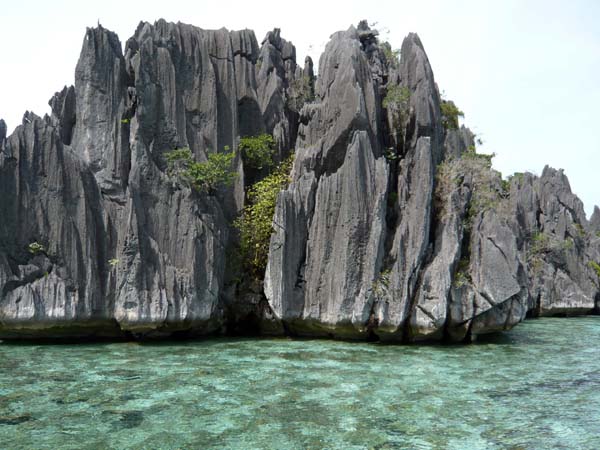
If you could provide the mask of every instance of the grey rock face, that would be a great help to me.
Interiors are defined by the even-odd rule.
[[[404,138],[397,169],[396,200],[393,205],[396,215],[395,223],[389,232],[393,236],[390,249],[386,257],[391,265],[390,284],[385,301],[377,304],[375,309],[379,325],[377,333],[383,339],[399,340],[403,338],[412,305],[418,288],[417,284],[431,244],[432,204],[436,164],[442,159],[443,152],[439,105],[440,101],[432,71],[420,40],[416,34],[411,33],[405,39],[402,45],[399,73],[399,84],[410,92],[410,106],[408,120],[401,124],[404,128],[402,134]]]
[[[128,79],[120,42],[117,35],[100,27],[87,30],[79,60],[75,73],[75,111],[76,122],[73,130],[72,145],[96,175],[103,191],[121,191],[125,189],[129,170],[129,150],[127,128],[121,121],[126,119]],[[65,103],[68,92],[66,92],[63,100],[54,103]],[[72,115],[62,120],[72,120]]]
[[[600,233],[600,208],[597,206],[595,206],[589,223],[590,227],[590,231],[598,233],[599,231]]]
[[[2,119],[0,119],[0,149],[2,148],[6,139],[7,131],[7,127],[5,121]]]
[[[468,270],[470,281],[461,287],[455,287],[452,291],[450,306],[450,321],[448,325],[450,335],[455,339],[464,337],[463,332],[468,332],[473,336],[489,332],[509,329],[524,318],[527,311],[527,295],[525,270],[518,251],[516,237],[507,223],[495,210],[489,210],[476,216],[472,227],[470,244],[471,248]]]
[[[399,211],[390,251],[387,257],[392,263],[389,289],[384,300],[376,305],[375,310],[379,322],[378,335],[384,339],[397,340],[401,339],[415,293],[420,272],[424,264],[430,243],[431,205],[434,183],[434,170],[432,142],[430,137],[420,137],[413,152],[409,152],[406,158],[400,162],[398,182],[398,198],[396,207]]]
[[[411,32],[404,41],[399,61],[364,21],[346,31],[334,33],[319,61],[319,77],[315,77],[312,59],[298,67],[295,47],[274,28],[259,45],[252,30],[209,30],[160,20],[153,25],[142,21],[122,52],[118,36],[102,27],[87,30],[76,72],[75,85],[56,93],[49,102],[53,115],[42,118],[26,112],[21,126],[7,139],[4,121],[0,126],[0,337],[121,336],[163,336],[181,332],[200,335],[254,326],[262,332],[406,342],[428,340],[469,341],[484,333],[507,330],[529,315],[572,315],[600,312],[600,210],[596,208],[589,223],[563,172],[546,167],[540,177],[525,173],[504,181],[485,155],[475,154],[474,134],[466,127],[446,129],[433,72],[419,37]],[[230,226],[242,207],[247,184],[263,175],[245,170],[237,149],[239,138],[266,132],[275,135],[278,161],[295,151],[290,186],[278,194],[262,297],[259,279],[239,298],[234,298],[236,273],[226,273],[227,258],[237,239]],[[188,146],[197,162],[228,147],[235,152],[235,183],[211,195],[191,190],[166,172],[165,152]]]
[[[582,202],[571,192],[568,180],[563,172],[545,166],[541,177],[537,178],[529,175],[513,181],[511,192],[514,198],[516,217],[520,226],[515,227],[525,241],[526,253],[529,263],[530,291],[530,306],[535,314],[544,315],[588,313],[595,308],[595,298],[598,292],[598,279],[591,266],[594,237],[587,222]]]
[[[221,326],[222,310],[219,297],[223,284],[228,228],[223,212],[226,207],[233,215],[242,203],[242,171],[240,162],[236,162],[240,175],[234,189],[222,193],[220,204],[214,197],[196,194],[186,188],[178,186],[165,176],[163,153],[177,147],[189,147],[197,160],[204,160],[209,152],[222,151],[227,145],[235,150],[237,131],[237,95],[232,43],[226,30],[209,32],[184,24],[170,24],[160,20],[155,25],[141,24],[126,46],[125,75],[135,83],[126,90],[126,109],[121,124],[127,133],[130,154],[127,195],[123,202],[112,197],[107,205],[107,221],[114,225],[113,257],[123,263],[123,270],[117,270],[111,286],[115,297],[114,316],[122,329],[140,332],[168,332],[182,328],[204,333],[216,331]]]
[[[416,34],[410,33],[404,40],[401,48],[400,73],[400,83],[409,88],[411,94],[410,101],[411,117],[405,135],[409,144],[408,148],[414,148],[418,139],[422,136],[427,136],[431,138],[431,149],[433,160],[436,164],[440,162],[443,156],[441,117],[440,108],[440,99],[434,79],[432,70],[420,39]]]
[[[446,325],[450,320],[449,315],[451,302],[450,292],[456,282],[455,273],[461,257],[461,246],[464,236],[464,228],[463,223],[471,194],[471,190],[466,186],[457,186],[441,200],[443,204],[438,205],[437,212],[438,218],[435,230],[435,239],[433,243],[431,262],[424,268],[422,277],[416,297],[410,320],[410,336],[412,340],[423,340],[440,339],[444,337]],[[465,305],[461,304],[454,309],[460,314],[465,313]]]
[[[2,297],[0,303],[0,318],[3,330],[22,330],[58,327],[64,324],[109,321],[111,304],[105,298],[108,273],[106,253],[106,232],[102,218],[100,194],[92,173],[83,161],[69,147],[64,146],[58,132],[49,122],[27,112],[24,118],[24,125],[19,126],[8,140],[6,147],[0,156],[0,179],[1,189],[0,208],[3,212],[0,228],[2,255],[0,259],[0,283],[2,287]],[[36,243],[44,247],[39,251],[30,251],[31,245]]]
[[[57,93],[50,102],[54,116],[43,120],[28,113],[2,152],[2,210],[8,212],[1,220],[0,270],[2,335],[43,336],[86,334],[120,334],[127,332],[159,336],[180,330],[203,334],[220,330],[223,318],[222,293],[230,223],[243,203],[243,168],[237,159],[237,184],[213,197],[180,186],[165,174],[164,152],[187,145],[198,160],[206,159],[209,152],[222,151],[226,145],[236,151],[240,122],[252,133],[264,130],[264,122],[253,117],[257,107],[244,109],[249,100],[258,104],[254,65],[258,57],[258,47],[253,32],[206,31],[189,25],[158,22],[154,25],[142,23],[127,44],[124,56],[117,35],[101,27],[87,30],[76,72],[76,85]],[[44,246],[43,254],[28,253],[28,245],[37,242]]]
[[[287,323],[292,331],[302,334],[358,337],[366,335],[372,300],[371,287],[382,261],[383,253],[382,233],[385,226],[385,194],[388,179],[387,166],[377,141],[377,95],[371,78],[367,60],[361,48],[355,28],[333,35],[320,61],[316,91],[319,101],[303,111],[309,122],[300,128],[291,185],[278,198],[275,222],[286,228],[277,227],[272,237],[270,256],[265,278],[265,291],[275,315]]]
[[[244,30],[240,31],[233,31],[230,33],[232,44],[232,49],[234,57],[235,67],[238,109],[238,123],[240,136],[254,136],[265,132],[265,126],[260,107],[260,103],[257,90],[256,71],[255,67],[259,56],[259,47],[254,33],[250,30]]]
[[[514,178],[510,193],[504,192],[500,177],[472,154],[475,147],[474,134],[466,128],[444,130],[441,124],[440,100],[429,62],[418,37],[412,33],[404,41],[399,65],[387,60],[365,22],[357,28],[334,34],[322,57],[316,93],[318,102],[303,111],[292,184],[279,196],[264,289],[273,310],[292,332],[357,338],[374,334],[384,340],[472,339],[480,334],[509,329],[524,318],[528,311],[545,314],[590,312],[597,289],[585,264],[590,257],[586,241],[573,248],[564,261],[547,261],[547,275],[533,275],[528,247],[531,236],[543,230],[563,240],[567,229],[587,229],[581,202],[569,192],[568,181],[558,172],[546,169],[540,180],[527,174]],[[347,190],[338,177],[366,171],[358,168],[346,173],[349,163],[372,167],[370,160],[354,160],[357,130],[379,139],[361,152],[376,161],[375,184],[359,184],[362,198]],[[408,109],[399,124],[394,122],[394,110],[382,110],[381,97],[396,84],[410,92]],[[464,157],[477,162],[461,164],[439,202],[434,199],[438,163]],[[380,158],[381,144],[390,146],[391,162]],[[364,183],[373,179],[373,171],[369,170],[354,183]],[[538,291],[549,299],[541,302],[532,300]],[[392,131],[388,137],[380,125],[382,119]],[[347,229],[361,231],[349,240]],[[385,197],[385,207],[376,199]]]
[[[446,152],[446,157],[453,158],[458,158],[470,148],[475,148],[474,134],[467,128],[463,125],[458,129],[450,129],[446,130],[444,145]]]
[[[76,121],[76,95],[74,86],[67,87],[65,86],[61,92],[56,92],[49,102],[52,110],[52,117],[53,123],[60,131],[60,133],[63,144],[70,145],[71,143],[73,128]]]
[[[257,69],[256,75],[258,87],[258,96],[260,108],[265,125],[265,131],[273,136],[277,144],[277,159],[282,160],[290,154],[295,144],[297,131],[298,111],[291,110],[289,100],[291,87],[295,79],[301,77],[302,73],[296,62],[296,50],[292,43],[287,41],[281,37],[280,29],[276,28],[272,31],[268,32],[263,41],[256,67]]]

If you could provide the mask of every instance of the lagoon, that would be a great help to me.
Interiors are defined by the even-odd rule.
[[[236,449],[397,449],[404,448],[427,449],[596,449],[600,448],[600,317],[548,318],[527,321],[508,333],[491,336],[471,345],[391,345],[323,340],[227,338],[200,341],[151,343],[0,344],[0,447],[8,449],[95,449],[100,448],[179,449],[231,448]]]

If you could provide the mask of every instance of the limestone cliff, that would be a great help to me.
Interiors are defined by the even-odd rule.
[[[563,172],[546,167],[540,176],[516,174],[506,181],[492,169],[486,156],[475,153],[474,133],[449,121],[423,46],[417,34],[409,34],[403,42],[399,60],[364,22],[332,35],[319,61],[317,78],[310,57],[299,67],[294,46],[274,28],[259,45],[253,31],[204,30],[190,25],[162,21],[140,24],[123,49],[117,36],[100,26],[86,31],[74,83],[51,98],[52,117],[26,113],[20,126],[7,138],[5,123],[0,119],[0,328],[1,338],[199,335],[227,332],[251,317],[257,331],[403,342],[426,340],[468,340],[480,334],[509,329],[527,316],[599,312],[600,209],[588,221]],[[238,239],[231,225],[243,206],[249,182],[265,174],[252,172],[239,153],[239,138],[267,132],[275,137],[277,162],[295,152],[290,185],[278,195],[262,298],[243,305],[229,261]],[[165,152],[187,146],[197,162],[228,148],[235,152],[233,185],[208,194],[174,182],[166,170]]]

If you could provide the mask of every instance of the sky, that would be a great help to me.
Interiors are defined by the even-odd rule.
[[[86,28],[100,24],[118,34],[123,44],[133,33],[140,20],[153,22],[159,18],[188,23],[204,28],[253,29],[260,43],[268,30],[281,27],[282,36],[296,45],[299,63],[308,53],[316,62],[332,33],[367,19],[394,48],[400,48],[404,37],[410,32],[418,32],[428,55],[439,89],[465,113],[464,121],[483,141],[480,152],[497,153],[493,166],[505,175],[522,170],[540,174],[545,164],[564,169],[570,180],[572,190],[583,200],[588,216],[600,201],[600,184],[598,180],[600,165],[600,0],[467,0],[355,1],[331,2],[307,0],[299,1],[250,1],[106,0],[91,3],[67,0],[18,2],[5,0],[0,6],[0,117],[7,122],[9,133],[19,124],[26,109],[41,115],[49,112],[48,101],[53,93],[74,82],[74,72]]]

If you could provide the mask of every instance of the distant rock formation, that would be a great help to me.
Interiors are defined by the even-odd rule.
[[[86,32],[73,86],[66,87],[49,101],[53,116],[41,118],[28,111],[12,136],[6,136],[6,124],[0,119],[0,338],[206,335],[239,329],[239,321],[252,320],[255,332],[405,342],[428,340],[468,341],[481,334],[508,329],[529,316],[599,313],[600,211],[597,206],[589,223],[563,172],[546,167],[540,177],[525,172],[505,180],[490,168],[489,157],[475,152],[475,136],[467,128],[448,125],[434,76],[420,39],[412,33],[405,38],[399,59],[365,22],[332,35],[319,62],[317,78],[310,57],[299,67],[294,46],[280,36],[279,28],[268,33],[260,47],[253,31],[208,30],[159,20],[153,25],[142,21],[123,49],[117,35],[99,26]],[[227,266],[237,238],[231,224],[242,208],[249,172],[238,152],[239,137],[272,133],[278,162],[295,152],[290,186],[278,196],[262,298],[244,305]],[[188,146],[197,162],[230,147],[235,153],[236,182],[211,196],[174,183],[166,172],[165,151]]]

